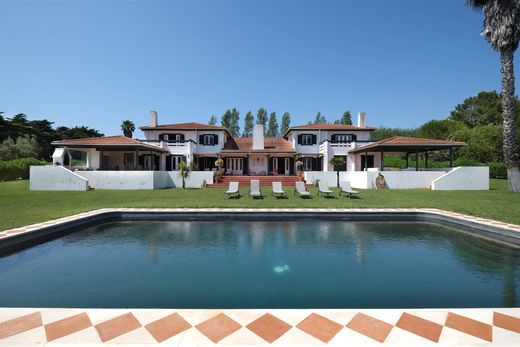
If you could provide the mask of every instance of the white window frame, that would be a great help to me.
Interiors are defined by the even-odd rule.
[[[203,137],[203,145],[208,146],[213,146],[218,144],[216,143],[215,142],[215,135],[213,134],[204,134]]]
[[[311,134],[302,134],[301,141],[301,145],[312,145],[313,135]]]

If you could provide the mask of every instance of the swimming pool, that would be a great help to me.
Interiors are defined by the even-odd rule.
[[[520,288],[520,255],[518,249],[499,244],[468,234],[465,230],[442,224],[420,221],[357,221],[334,218],[290,218],[274,215],[269,219],[242,218],[238,219],[176,220],[160,219],[114,220],[76,228],[61,236],[0,257],[0,306],[119,308],[127,307],[154,308],[368,308],[516,307]]]

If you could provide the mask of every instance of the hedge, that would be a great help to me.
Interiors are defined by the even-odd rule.
[[[41,161],[37,159],[33,158],[23,158],[19,159],[5,161],[0,161],[0,181],[8,181],[20,179],[29,179],[29,169],[31,165],[43,165],[48,164],[44,161]]]

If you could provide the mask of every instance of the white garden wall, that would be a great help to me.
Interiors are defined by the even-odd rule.
[[[213,184],[213,178],[214,173],[211,171],[191,171],[189,176],[186,181],[186,188],[201,188],[205,182],[207,184]],[[164,171],[169,175],[170,183],[170,187],[175,187],[182,188],[182,179],[178,171],[172,171],[168,172]]]
[[[96,189],[112,189],[131,190],[150,189],[154,189],[154,171],[78,171],[77,173],[88,180],[89,186]]]
[[[483,167],[458,167],[434,180],[432,183],[432,190],[489,190],[489,167],[481,166]]]
[[[489,189],[489,167],[459,167],[447,173],[443,171],[385,171],[381,172],[384,177],[388,189],[424,189],[445,190],[470,190]],[[353,188],[368,189],[375,189],[375,181],[380,171],[342,171],[340,174],[340,181],[350,181]],[[309,171],[304,173],[304,178],[308,183],[312,183],[317,179],[328,184],[331,188],[336,186],[337,178],[336,172]]]
[[[43,166],[30,166],[30,190],[69,190],[86,191],[88,188],[88,180],[82,177],[64,167],[55,165],[47,165]]]

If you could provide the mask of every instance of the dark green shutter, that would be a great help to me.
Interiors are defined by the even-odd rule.
[[[302,134],[298,134],[300,135],[297,135],[297,144],[300,144],[301,146],[302,142]]]
[[[199,135],[199,144],[204,145],[204,135]]]
[[[317,144],[317,135],[312,135],[312,143],[313,145]]]
[[[214,137],[214,144],[217,145],[218,143],[218,135],[213,135]]]
[[[170,155],[166,156],[166,171],[172,171],[172,157],[173,156]]]

